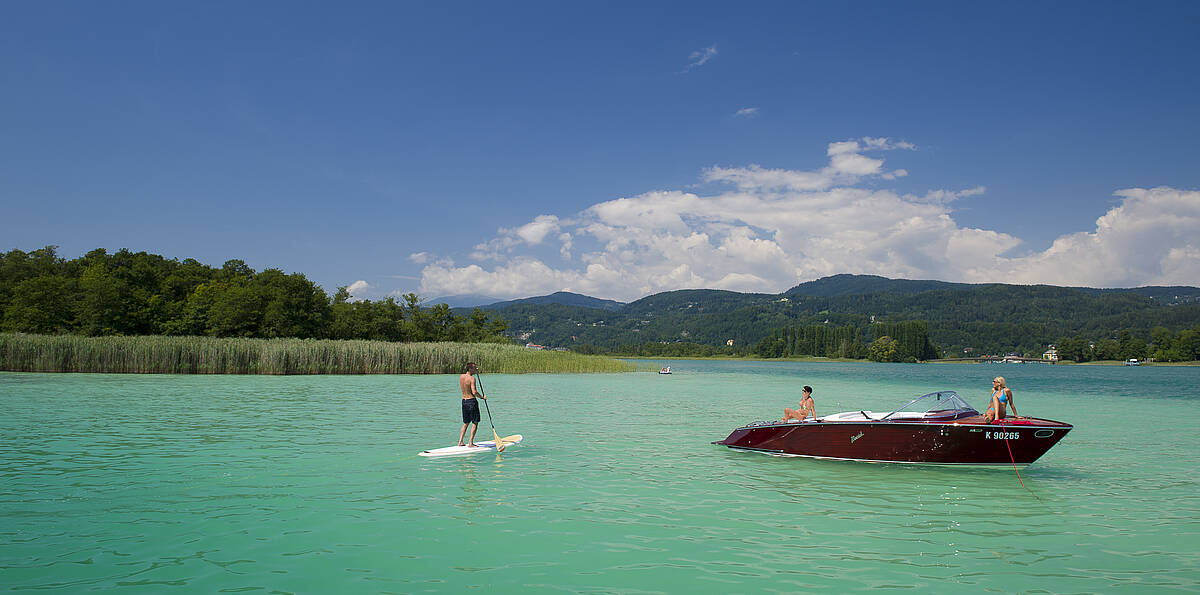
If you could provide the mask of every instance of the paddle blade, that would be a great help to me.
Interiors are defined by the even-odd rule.
[[[493,433],[497,451],[503,452],[505,445],[502,439],[501,439],[493,428]]]

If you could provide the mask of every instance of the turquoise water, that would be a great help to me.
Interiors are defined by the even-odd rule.
[[[1200,590],[1200,499],[1197,488],[1200,368],[688,362],[669,362],[676,374],[482,376],[499,433],[525,435],[525,443],[504,453],[442,460],[417,457],[418,450],[454,444],[459,426],[455,376],[258,377],[0,374],[0,590],[168,592],[421,592],[674,593],[841,592],[879,588],[926,592],[1195,592]],[[1007,376],[1020,413],[1076,424],[1067,438],[1022,474],[1025,490],[1012,470],[935,468],[769,457],[710,445],[744,422],[777,417],[811,384],[819,414],[852,409],[888,410],[932,389],[954,389],[982,410],[996,374]]]

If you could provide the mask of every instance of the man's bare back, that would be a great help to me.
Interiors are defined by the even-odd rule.
[[[472,427],[467,443],[468,446],[475,446],[474,439],[479,421],[479,411],[477,398],[487,399],[478,389],[477,381],[474,375],[478,370],[474,363],[468,363],[465,372],[460,375],[460,384],[463,418],[463,424],[460,430],[459,446],[464,445],[463,441],[467,428]]]
[[[460,384],[462,399],[472,399],[483,395],[479,395],[476,390],[476,384],[475,377],[469,372],[460,375]]]

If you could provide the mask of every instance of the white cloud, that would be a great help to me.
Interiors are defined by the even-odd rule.
[[[716,181],[732,183],[741,188],[804,190],[819,190],[827,188],[833,184],[833,178],[826,172],[807,172],[776,169],[764,169],[757,165],[751,165],[746,168],[725,168],[714,166],[704,172],[705,181]]]
[[[715,45],[703,49],[692,52],[689,56],[689,62],[683,71],[687,71],[697,67],[702,66],[718,54],[718,52]]]
[[[910,142],[895,140],[884,137],[875,138],[869,137],[865,137],[861,140],[867,149],[882,150],[894,150],[898,149],[909,150],[915,150],[916,146]]]
[[[536,245],[541,243],[547,235],[558,231],[559,227],[559,220],[557,216],[553,215],[539,215],[531,222],[515,229],[510,232],[529,245]]]
[[[721,289],[730,291],[770,293],[775,290],[771,289],[773,284],[768,280],[750,274],[738,273],[730,273],[715,282],[714,281],[710,288],[715,289]]]
[[[1200,192],[1160,187],[1151,189],[1132,188],[1114,193],[1124,200],[1097,220],[1095,231],[1076,233],[1060,237],[1045,252],[1018,259],[1000,259],[995,268],[1016,282],[1109,287],[1127,287],[1147,284],[1162,285],[1183,284],[1194,285],[1200,278],[1200,233]]]
[[[358,280],[347,286],[347,290],[353,300],[364,299],[372,286],[364,280]]]
[[[479,293],[501,297],[529,296],[564,290],[629,301],[655,292],[685,288],[720,288],[740,291],[779,292],[804,281],[841,272],[973,282],[1045,283],[1093,286],[1134,286],[1144,284],[1195,284],[1200,275],[1200,192],[1164,188],[1120,190],[1118,204],[1098,219],[1094,231],[1064,235],[1045,251],[1017,257],[1008,255],[1021,245],[1021,239],[1005,231],[964,227],[955,222],[952,208],[958,199],[984,194],[983,185],[959,190],[934,189],[915,195],[875,186],[907,174],[904,170],[888,171],[878,151],[916,150],[910,142],[870,137],[828,144],[828,164],[815,170],[766,169],[759,166],[708,168],[702,179],[722,186],[713,193],[700,194],[678,190],[657,191],[600,202],[569,218],[543,214],[516,229],[500,229],[497,237],[480,245],[505,253],[491,262],[481,255],[468,267],[430,260],[422,273],[421,294]],[[865,179],[872,182],[867,188],[856,185]]]
[[[883,160],[870,158],[857,153],[844,152],[840,152],[832,155],[831,162],[831,167],[836,173],[847,174],[853,176],[865,176],[880,173],[883,162]]]
[[[566,232],[559,234],[558,239],[561,242],[560,253],[563,258],[567,260],[571,259],[571,249],[573,245],[573,236],[569,233]]]
[[[950,191],[942,189],[928,191],[924,196],[919,198],[913,195],[905,195],[906,200],[936,203],[948,203],[964,197],[980,195],[986,193],[986,188],[982,186],[977,186],[973,188],[957,191]]]
[[[529,296],[550,293],[567,288],[578,282],[581,276],[577,273],[569,271],[556,271],[539,260],[530,258],[519,258],[488,271],[474,264],[463,267],[449,267],[434,265],[424,268],[419,294],[478,294],[500,296]]]
[[[563,235],[558,233],[560,229],[560,219],[554,215],[539,215],[530,222],[514,228],[499,228],[497,237],[474,246],[471,258],[475,260],[492,260],[499,261],[507,258],[512,249],[523,244],[530,246],[536,246],[542,243],[548,235],[555,234],[561,239]]]
[[[840,141],[830,143],[827,147],[827,155],[831,156],[848,153],[857,153],[861,151],[861,147],[858,142],[852,140],[850,141]]]
[[[757,116],[760,111],[758,107],[748,107],[740,109],[734,113],[735,117],[752,117]]]
[[[417,252],[409,255],[408,259],[412,262],[418,264],[426,264],[430,261],[431,257],[427,252],[421,251],[423,252]]]
[[[855,184],[860,178],[877,176],[889,180],[908,175],[906,170],[887,171],[882,168],[883,160],[862,155],[864,151],[878,151],[916,148],[910,143],[882,138],[865,138],[861,143],[856,140],[832,142],[827,147],[827,154],[830,158],[829,165],[817,171],[801,171],[777,169],[765,169],[755,164],[744,168],[723,168],[715,165],[704,172],[705,181],[719,181],[732,183],[744,189],[778,189],[802,191],[827,189],[837,184]]]

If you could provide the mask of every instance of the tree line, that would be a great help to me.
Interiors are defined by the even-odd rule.
[[[393,297],[378,301],[352,300],[345,286],[331,296],[301,273],[288,274],[273,268],[257,272],[240,260],[230,260],[218,269],[192,259],[178,260],[144,252],[94,250],[80,258],[69,260],[59,257],[53,245],[27,253],[16,249],[0,255],[0,331],[37,334],[116,335],[166,335],[258,338],[359,339],[415,342],[438,341],[475,342],[510,342],[502,336],[508,322],[477,309],[466,315],[454,314],[445,303],[423,309],[417,295],[408,293],[398,303]]]
[[[1121,330],[1116,338],[1089,339],[1083,336],[1065,337],[1059,338],[1055,345],[1060,359],[1082,362],[1106,360],[1152,359],[1163,362],[1200,361],[1200,325],[1189,329],[1185,329],[1175,332],[1160,326],[1150,329],[1151,341],[1148,342],[1127,330]]]
[[[680,341],[682,342],[654,342],[622,344],[612,348],[605,348],[591,344],[585,344],[574,347],[570,350],[581,354],[594,355],[625,356],[655,358],[684,357],[734,357],[750,355],[752,351],[746,347],[737,348],[730,346],[718,346]]]
[[[867,359],[883,362],[913,362],[939,358],[939,352],[930,339],[928,324],[923,321],[907,321],[896,323],[874,323],[862,328],[850,325],[834,326],[819,324],[778,328],[758,343],[754,350],[757,355],[770,358],[781,357],[808,356],[850,359]]]

